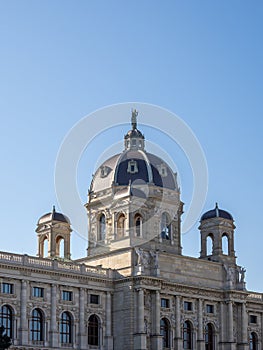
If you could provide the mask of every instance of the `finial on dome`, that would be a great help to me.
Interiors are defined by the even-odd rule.
[[[216,216],[219,217],[219,213],[218,204],[217,201],[215,207],[216,212]]]
[[[132,109],[132,116],[131,120],[132,128],[133,130],[137,129],[137,121],[138,111],[136,109]]]
[[[53,207],[52,212],[55,213],[55,205],[53,205]]]

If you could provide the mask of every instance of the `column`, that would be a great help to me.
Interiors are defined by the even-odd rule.
[[[221,342],[221,343],[225,342],[226,338],[225,323],[226,322],[224,309],[225,307],[225,305],[222,301],[220,304],[220,335],[219,342]]]
[[[50,331],[50,343],[52,347],[58,347],[58,338],[57,321],[56,312],[57,294],[57,286],[54,284],[52,284],[51,287],[51,312]]]
[[[242,306],[241,313],[242,311],[241,318],[241,341],[240,350],[247,350],[248,348],[248,331],[247,333],[248,327],[248,318],[246,308],[246,303],[244,302],[240,305]]]
[[[140,289],[138,292],[138,333],[144,333],[144,293],[143,289]]]
[[[175,314],[176,326],[176,330],[175,332],[176,338],[181,338],[181,333],[180,316],[180,296],[176,296],[175,305]]]
[[[247,342],[247,329],[248,323],[246,310],[246,306],[245,302],[243,303],[242,304],[242,342]]]
[[[181,350],[182,348],[182,344],[181,325],[181,313],[180,308],[181,300],[180,296],[176,296],[175,303],[175,341],[175,349],[177,350]]]
[[[151,348],[155,350],[159,350],[162,349],[162,337],[160,334],[160,292],[157,290],[155,293],[155,305],[153,319],[154,323],[153,324],[153,331],[152,342],[152,346]]]
[[[174,245],[174,231],[173,222],[171,222],[170,225],[170,233],[171,245]]]
[[[205,257],[207,254],[207,250],[206,243],[207,245],[206,237],[202,231],[201,233],[201,248],[200,257]]]
[[[112,327],[111,322],[111,293],[109,292],[107,292],[106,297],[106,336],[110,336],[112,335],[111,332]]]
[[[66,235],[64,239],[64,258],[69,259],[70,259],[71,255],[70,248],[70,235]]]
[[[23,280],[21,282],[21,288],[20,307],[20,341],[21,345],[26,345],[28,342],[28,332],[27,313],[27,281]]]
[[[107,292],[106,295],[106,339],[105,337],[106,347],[104,347],[108,350],[113,350],[113,345],[112,326],[112,297],[111,292]]]
[[[134,339],[134,349],[137,350],[142,350],[146,349],[146,334],[144,328],[144,291],[141,287],[137,292],[137,315],[135,324],[137,324],[137,327]]]
[[[234,341],[233,336],[233,305],[232,301],[229,301],[228,304],[228,342],[232,342]]]
[[[203,317],[203,301],[204,300],[200,299],[198,301],[198,329],[197,340],[198,350],[203,350],[205,346],[204,337]]]
[[[86,349],[85,328],[85,314],[84,295],[84,290],[85,289],[81,288],[79,290],[79,339],[80,349]]]
[[[160,335],[160,292],[158,291],[156,291],[155,304],[155,333],[156,335]]]
[[[229,255],[235,257],[234,242],[233,235],[233,231],[231,231],[231,234],[229,236],[229,244],[228,242],[229,246]]]

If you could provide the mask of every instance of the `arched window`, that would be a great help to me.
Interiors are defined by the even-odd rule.
[[[46,237],[43,242],[43,257],[47,257],[48,255],[48,238]]]
[[[43,341],[43,330],[44,324],[43,315],[42,311],[38,309],[34,309],[32,312],[30,324],[30,337],[32,341]]]
[[[183,327],[183,349],[192,349],[192,327],[190,322],[189,321],[185,321]]]
[[[257,347],[258,340],[257,335],[255,332],[251,332],[250,334],[249,345],[249,350],[255,350],[259,349]]]
[[[125,233],[125,216],[124,214],[120,214],[118,218],[117,225],[117,237],[119,238],[124,237]]]
[[[99,344],[99,334],[100,324],[99,319],[96,315],[92,315],[89,317],[88,324],[88,344],[98,346]]]
[[[142,235],[142,217],[138,214],[134,216],[136,217],[134,219],[135,223],[135,233],[137,237],[141,237]]]
[[[214,329],[212,324],[210,323],[208,323],[205,327],[205,350],[214,350]]]
[[[160,329],[161,335],[163,338],[163,348],[169,348],[170,346],[170,331],[169,322],[166,318],[162,318],[160,322]]]
[[[64,257],[64,238],[62,236],[58,236],[56,239],[56,256],[63,257]]]
[[[106,235],[106,219],[104,214],[101,214],[99,220],[99,233],[98,238],[99,242],[100,240],[104,240]]]
[[[162,212],[161,223],[161,236],[163,239],[167,239],[167,240],[171,239],[171,224],[170,219],[168,214],[164,212],[163,214]]]
[[[223,254],[228,255],[229,253],[229,242],[228,237],[226,233],[225,232],[222,236],[222,248]]]
[[[0,309],[0,325],[5,327],[5,332],[8,337],[12,338],[13,332],[13,313],[11,307],[7,305],[3,305]]]
[[[63,312],[61,315],[60,324],[60,342],[63,343],[72,343],[72,319],[71,315],[67,312]]]
[[[213,237],[211,234],[207,236],[206,241],[206,248],[207,252],[206,255],[212,255],[213,253]]]
[[[65,243],[64,239],[61,239],[59,243],[60,243],[59,246],[59,256],[63,258],[65,256],[64,251],[64,247]]]

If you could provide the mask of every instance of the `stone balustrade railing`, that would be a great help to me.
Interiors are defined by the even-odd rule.
[[[99,267],[90,266],[69,261],[65,261],[62,259],[49,259],[34,257],[26,255],[22,255],[4,252],[0,252],[0,263],[7,263],[17,265],[47,269],[53,270],[68,271],[73,271],[82,274],[89,275],[89,274],[108,277],[112,277],[113,270],[109,269],[105,269],[99,266]]]
[[[247,296],[247,299],[262,301],[263,301],[263,294],[261,293],[253,293],[255,292],[251,293]]]

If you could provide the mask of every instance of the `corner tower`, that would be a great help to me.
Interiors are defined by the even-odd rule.
[[[88,201],[85,205],[88,213],[89,223],[89,242],[88,255],[92,256],[121,249],[143,245],[153,246],[157,249],[162,249],[175,254],[181,254],[181,237],[180,226],[183,204],[180,200],[180,191],[178,187],[176,175],[165,161],[159,157],[145,150],[145,137],[137,127],[137,110],[132,110],[131,128],[124,137],[124,148],[123,152],[112,157],[104,162],[96,171],[89,190]]]
[[[59,258],[70,259],[71,254],[70,251],[70,242],[71,232],[70,221],[68,217],[63,214],[56,212],[54,205],[52,212],[46,214],[41,217],[38,221],[36,231],[38,235],[38,256],[42,258],[44,257],[51,258]]]
[[[235,230],[234,220],[231,214],[224,210],[218,208],[217,202],[215,208],[203,214],[201,218],[200,223],[199,229],[201,234],[201,247],[200,258],[210,260],[217,261],[225,263],[234,264],[236,263],[236,259],[234,247],[234,228]],[[225,241],[225,251],[223,248],[223,241]],[[209,240],[210,242],[210,251],[208,251]]]

